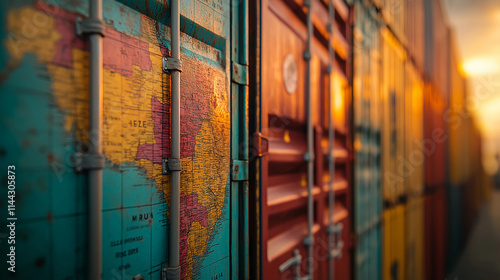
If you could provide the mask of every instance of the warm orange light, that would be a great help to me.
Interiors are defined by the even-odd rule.
[[[332,86],[334,94],[334,119],[337,127],[343,130],[345,127],[345,92],[346,82],[344,78],[338,74],[334,74],[334,82]]]
[[[485,58],[473,58],[475,59],[470,59],[465,61],[462,66],[462,68],[467,75],[470,76],[479,76],[486,75],[486,74],[494,72],[500,69],[498,62],[493,59]]]

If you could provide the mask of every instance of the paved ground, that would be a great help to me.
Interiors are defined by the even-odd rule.
[[[470,236],[468,243],[453,272],[449,275],[448,280],[500,280],[500,191],[496,190],[493,194],[491,202],[483,208],[479,215],[476,226]]]

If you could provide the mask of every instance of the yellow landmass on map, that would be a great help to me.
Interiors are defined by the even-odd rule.
[[[153,30],[155,22],[143,16],[141,22],[143,27],[140,39],[148,42],[152,66],[151,70],[146,71],[134,65],[132,79],[112,70],[104,68],[103,101],[103,150],[106,158],[114,164],[119,165],[125,162],[133,162],[146,170],[148,178],[155,181],[159,190],[163,191],[166,201],[170,201],[170,176],[162,175],[161,166],[146,159],[136,160],[138,146],[144,144],[155,144],[154,123],[152,115],[151,100],[152,96],[156,97],[160,102],[169,104],[170,78],[162,72],[162,56]],[[195,152],[193,157],[182,158],[181,190],[184,195],[198,194],[198,203],[207,208],[208,220],[208,228],[203,227],[199,222],[194,222],[189,228],[186,279],[192,279],[193,256],[200,256],[205,253],[209,237],[221,215],[228,181],[230,156],[230,117],[228,109],[226,73],[222,71],[213,71],[212,77],[203,77],[214,82],[210,111],[203,120],[202,125],[196,135]],[[88,66],[89,52],[74,48],[72,52],[73,67],[69,68],[51,63],[54,57],[57,43],[61,36],[55,28],[52,18],[30,7],[9,12],[7,25],[10,36],[6,43],[13,60],[20,60],[27,52],[36,54],[40,62],[45,63],[52,78],[52,87],[57,107],[65,112],[64,128],[68,131],[74,131],[78,140],[85,144],[89,141],[91,133],[88,128],[89,107],[88,103]],[[36,26],[36,32],[29,33],[20,18],[35,18],[44,18],[44,24]],[[141,121],[141,126],[134,126],[134,121]]]

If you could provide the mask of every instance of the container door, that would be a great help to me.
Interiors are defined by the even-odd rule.
[[[85,279],[88,268],[86,235],[88,206],[86,174],[74,172],[73,154],[77,151],[84,151],[92,133],[88,132],[88,61],[89,51],[87,39],[78,37],[75,32],[76,16],[88,17],[88,1],[23,1],[2,2],[0,11],[2,43],[14,37],[16,45],[1,44],[0,49],[0,69],[5,75],[0,82],[1,119],[15,120],[3,127],[0,145],[2,166],[16,165],[19,177],[16,191],[18,195],[17,214],[21,225],[17,228],[18,243],[16,253],[16,279]],[[162,175],[162,159],[170,156],[170,76],[162,71],[162,58],[170,56],[170,14],[169,1],[106,0],[103,7],[105,30],[103,49],[104,102],[103,151],[106,160],[103,172],[103,188],[102,279],[161,279],[161,271],[168,261],[170,175]],[[229,0],[181,0],[181,125],[181,183],[180,262],[182,279],[242,279],[242,273],[231,269],[242,266],[232,248],[245,249],[232,244],[231,233],[234,224],[245,223],[239,215],[231,216],[232,205],[239,202],[239,197],[232,197],[231,180],[231,97],[231,4]],[[6,270],[1,270],[0,279],[11,279]],[[7,250],[1,242],[2,253]]]
[[[306,63],[304,56],[307,40],[304,1],[262,0],[260,12],[262,26],[261,33],[260,60],[261,70],[258,97],[259,110],[252,112],[258,119],[257,132],[261,134],[256,138],[258,143],[268,143],[268,153],[262,156],[255,176],[260,179],[259,200],[261,208],[254,210],[259,212],[259,246],[261,279],[293,279],[307,274],[307,248],[304,244],[304,237],[308,234],[307,217],[307,163],[304,158],[307,151],[306,118]],[[347,63],[349,50],[346,38],[349,10],[342,1],[334,1],[337,12],[335,48],[337,55],[332,75],[333,81],[333,112],[328,112],[326,68],[328,64],[328,13],[327,6],[319,1],[312,1],[313,23],[319,34],[314,34],[311,67],[312,120],[314,127],[314,185],[313,189],[314,213],[314,275],[314,279],[328,279],[328,245],[326,231],[328,224],[328,180],[327,157],[331,152],[336,157],[335,186],[339,199],[335,201],[334,220],[344,225],[340,235],[344,242],[341,258],[337,261],[335,271],[341,271],[337,279],[350,279],[350,273],[350,187],[349,126],[348,119],[350,99],[348,94]],[[335,132],[335,149],[328,152],[328,113],[334,114]],[[294,262],[290,267],[285,265]]]

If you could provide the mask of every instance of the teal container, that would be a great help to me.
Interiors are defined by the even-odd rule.
[[[374,74],[379,71],[379,62],[373,57],[373,52],[378,50],[378,41],[379,27],[374,18],[373,7],[366,7],[363,1],[355,1],[354,50],[353,58],[354,76],[353,86],[354,126],[354,147],[355,151],[354,174],[354,231],[356,235],[354,277],[359,280],[370,279],[381,279],[381,215],[382,205],[381,186],[380,119],[380,115],[378,98],[379,90],[370,80]]]
[[[0,166],[7,174],[7,166],[15,166],[16,275],[2,269],[0,279],[86,279],[88,246],[87,230],[88,186],[86,172],[75,172],[75,152],[85,152],[91,135],[88,129],[88,76],[89,47],[87,38],[77,36],[75,30],[76,17],[88,17],[88,1],[21,0],[0,2],[0,70],[2,74],[0,81]],[[242,72],[247,64],[247,2],[240,0],[220,0],[208,5],[203,1],[184,1],[180,0],[181,54],[181,198],[180,253],[181,279],[248,279],[248,234],[247,218],[248,173],[247,169],[248,151],[240,149],[240,145],[247,146],[247,75]],[[103,171],[102,252],[102,279],[152,279],[161,279],[161,270],[168,263],[170,200],[170,175],[162,175],[162,160],[170,156],[170,74],[162,72],[162,58],[170,56],[170,1],[103,0],[105,35],[103,42],[103,149],[105,164]],[[7,221],[7,205],[2,198],[0,220]],[[244,65],[236,78],[230,65]],[[0,251],[7,252],[9,243],[0,241]],[[230,172],[237,163],[239,167],[237,177]],[[8,256],[2,252],[0,261],[5,264]]]

